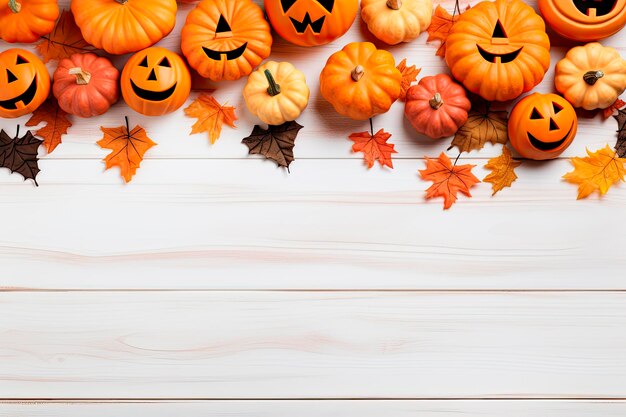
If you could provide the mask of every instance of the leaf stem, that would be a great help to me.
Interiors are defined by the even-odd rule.
[[[130,138],[130,134],[129,121],[128,116],[125,116],[125,121],[127,132],[127,134]]]
[[[372,138],[374,135],[373,122],[373,118],[371,118],[369,119],[370,125],[370,129]]]
[[[19,138],[20,126],[18,123],[16,131],[16,135],[15,139]]]

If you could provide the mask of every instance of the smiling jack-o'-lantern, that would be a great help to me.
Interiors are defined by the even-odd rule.
[[[163,115],[174,111],[181,107],[189,96],[191,88],[191,76],[185,63],[180,56],[164,48],[152,47],[137,53],[130,58],[123,69],[121,77],[121,89],[124,100],[132,109],[144,115],[153,116]]]
[[[14,48],[0,53],[0,117],[9,118],[19,117],[34,111],[47,99],[50,91],[50,77],[45,66],[41,60],[33,54],[25,50]]]
[[[358,9],[358,0],[265,0],[265,9],[273,27],[280,36],[292,43],[302,46],[317,46],[326,44],[340,37],[348,31],[355,19]]]
[[[572,143],[577,131],[577,117],[574,109],[570,103],[559,95],[534,93],[522,99],[513,109],[510,115],[508,127],[509,137],[512,145],[522,157],[537,160],[544,160],[557,158]]]
[[[626,23],[626,0],[539,0],[538,5],[541,13],[548,23],[555,31],[563,36],[574,40],[585,41],[599,40],[617,33]]]
[[[484,1],[462,14],[457,22],[452,28],[446,42],[446,61],[456,79],[462,82],[467,89],[490,101],[504,101],[513,99],[530,90],[542,80],[550,64],[550,43],[543,20],[532,8],[520,0],[498,0],[494,2]]]
[[[181,48],[191,67],[198,71],[200,75],[213,81],[230,80],[236,80],[251,73],[262,61],[270,55],[272,43],[271,28],[264,18],[262,9],[250,0],[202,0],[188,16],[182,31],[182,37]]]

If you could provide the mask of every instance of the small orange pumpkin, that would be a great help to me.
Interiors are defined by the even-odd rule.
[[[0,117],[7,118],[16,118],[30,113],[37,109],[48,97],[50,90],[50,77],[46,68],[42,61],[32,53],[22,49],[13,48],[0,53]]]
[[[398,98],[400,94],[402,75],[396,67],[393,55],[387,51],[377,49],[375,45],[369,42],[355,42],[347,45],[340,51],[332,55],[328,60],[320,76],[321,93],[326,100],[331,103],[338,113],[356,120],[365,120],[388,111],[391,106]]]
[[[57,98],[60,108],[70,114],[86,118],[104,114],[119,98],[119,72],[112,64],[110,60],[104,57],[99,57],[91,52],[86,54],[75,54],[70,57],[60,61],[53,78],[53,94]]]
[[[356,17],[359,7],[358,0],[265,0],[265,9],[272,26],[281,37],[290,42],[302,46],[317,46],[326,44],[344,35],[352,25]]]
[[[579,41],[587,42],[602,39],[617,33],[626,23],[626,0],[539,0],[538,5],[541,13],[549,25],[558,33],[564,37]]]
[[[56,19],[59,17],[59,9],[56,0],[3,0],[0,6],[0,38],[8,42],[13,43],[17,42],[24,43],[31,43],[36,41],[42,36],[50,33],[54,28]]]
[[[512,145],[520,155],[526,158],[537,160],[553,159],[559,156],[565,149],[569,147],[577,133],[577,115],[572,105],[561,96],[554,94],[547,94],[533,93],[517,103],[511,112],[508,125],[508,133]]]
[[[200,75],[213,81],[230,80],[236,80],[251,73],[261,62],[271,54],[272,39],[270,27],[264,18],[262,9],[250,0],[203,0],[189,14],[182,31],[182,37],[181,48],[191,67],[195,69]]]
[[[408,89],[405,106],[405,116],[417,131],[433,139],[437,139],[454,135],[458,130],[468,120],[468,113],[471,108],[471,104],[463,87],[456,83],[446,73],[422,78],[419,83]]]
[[[124,100],[132,109],[142,114],[150,116],[159,116],[175,111],[183,105],[189,96],[191,89],[191,78],[190,73],[183,59],[175,53],[160,47],[151,47],[137,53],[130,58],[124,67],[121,77],[121,89]]]
[[[463,83],[468,90],[490,101],[505,101],[513,99],[530,90],[542,80],[550,64],[550,43],[542,18],[529,6],[520,0],[496,0],[495,2],[483,1],[461,15],[451,30],[446,42],[446,61],[456,79]]]

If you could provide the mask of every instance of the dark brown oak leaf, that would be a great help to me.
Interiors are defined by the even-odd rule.
[[[618,123],[618,139],[616,144],[615,149],[617,153],[620,158],[626,158],[626,110],[622,110],[618,110],[618,114],[614,116]]]
[[[295,146],[295,141],[299,132],[303,127],[295,121],[291,121],[278,126],[269,125],[268,129],[264,129],[256,124],[250,136],[243,139],[242,143],[248,146],[250,154],[259,154],[275,162],[281,167],[289,168],[290,164],[295,160],[293,150]]]
[[[19,125],[18,127],[15,138],[11,138],[4,130],[0,130],[0,166],[9,169],[12,173],[16,172],[22,175],[26,179],[32,179],[37,187],[36,175],[41,171],[38,166],[38,147],[44,142],[38,139],[29,131],[22,137],[19,137]]]

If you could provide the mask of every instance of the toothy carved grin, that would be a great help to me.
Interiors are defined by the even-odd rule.
[[[208,58],[218,61],[222,59],[222,56],[225,56],[227,60],[233,60],[238,58],[242,56],[245,52],[249,43],[247,42],[240,47],[236,49],[229,51],[218,51],[210,49],[206,47],[201,47]]]
[[[487,51],[479,45],[476,46],[481,56],[487,61],[491,63],[496,63],[500,62],[503,63],[507,63],[511,62],[516,59],[520,52],[522,51],[523,47],[521,47],[515,51],[508,53],[501,54],[491,53]]]
[[[616,0],[572,0],[574,5],[579,11],[585,15],[590,16],[604,16],[612,12],[617,2]]]
[[[8,100],[0,101],[0,107],[7,110],[17,110],[17,104],[21,102],[24,107],[31,103],[35,96],[37,91],[37,77],[35,77],[26,91],[17,97]]]

